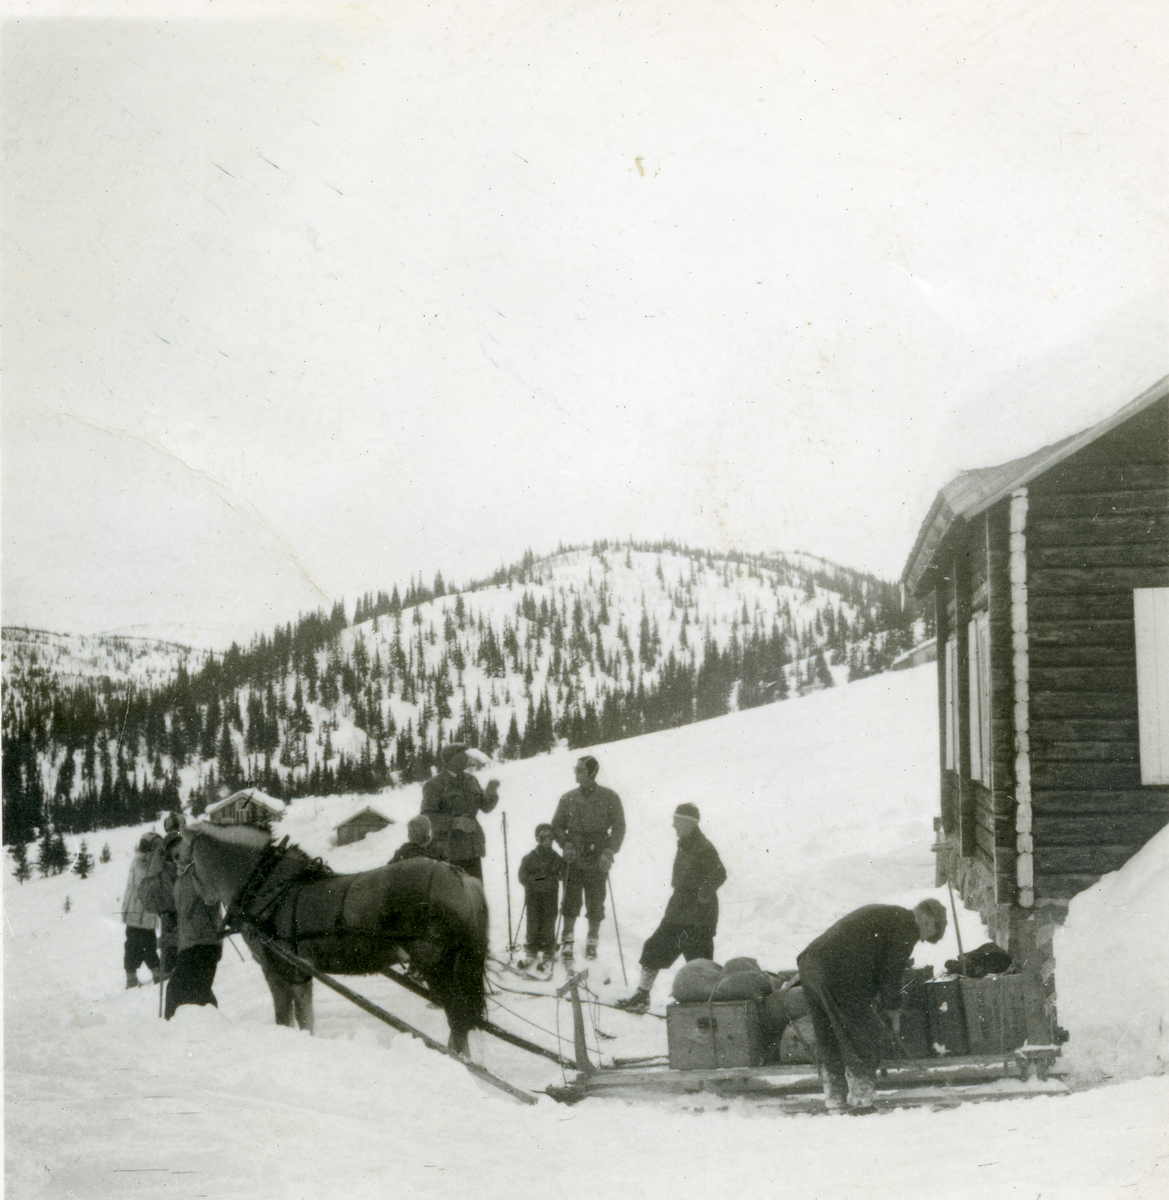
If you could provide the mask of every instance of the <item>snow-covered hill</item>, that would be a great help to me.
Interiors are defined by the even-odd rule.
[[[351,625],[340,603],[218,657],[155,644],[5,632],[4,747],[14,765],[4,781],[6,827],[27,832],[51,822],[71,831],[120,824],[180,798],[195,811],[248,782],[283,797],[362,790],[428,777],[441,744],[459,738],[500,759],[528,758],[563,742],[572,747],[613,741],[803,694],[878,672],[921,631],[891,585],[806,555],[761,557],[601,544],[523,562],[459,593],[411,584],[404,598],[382,594],[359,599]]]
[[[6,625],[1,631],[3,680],[6,689],[18,688],[27,681],[53,681],[62,686],[106,680],[115,684],[131,683],[138,687],[156,687],[173,680],[180,664],[193,671],[207,659],[208,651],[169,641],[130,636],[65,634]]]
[[[1062,1021],[1073,1033],[1065,1052],[1079,1085],[1074,1095],[867,1117],[792,1117],[707,1094],[649,1104],[593,1099],[569,1109],[544,1098],[530,1110],[483,1089],[466,1072],[320,988],[316,1037],[276,1028],[259,968],[228,945],[216,981],[220,1010],[183,1008],[169,1025],[159,1020],[154,989],[123,992],[118,899],[140,826],[89,837],[93,851],[108,839],[114,857],[86,881],[65,875],[20,885],[5,877],[6,1178],[10,1196],[56,1196],[379,1197],[386,1195],[544,1197],[550,1192],[638,1198],[666,1191],[680,1199],[788,1194],[836,1200],[1016,1197],[1079,1200],[1153,1199],[1169,1192],[1169,1080],[1164,1075],[1169,1009],[1164,939],[1157,940],[1169,888],[1169,839],[1163,833],[1125,868],[1076,900],[1056,946]],[[753,955],[770,967],[790,966],[798,949],[846,910],[866,901],[904,902],[934,893],[930,845],[937,784],[934,672],[927,668],[879,676],[783,703],[598,747],[602,781],[623,795],[630,833],[612,874],[621,938],[608,918],[590,980],[603,998],[624,994],[621,955],[629,971],[665,903],[673,847],[669,817],[678,802],[693,801],[729,868],[716,953]],[[297,798],[278,828],[343,872],[386,861],[421,799],[416,784],[378,795]],[[492,767],[501,784],[501,807],[487,817],[486,877],[496,949],[504,949],[509,924],[501,817],[507,814],[513,924],[518,914],[517,861],[571,779],[573,750]],[[664,1025],[654,1018],[591,1010],[589,1039],[594,1055],[633,1057],[665,1050]],[[501,992],[492,997],[492,1019],[548,1046],[572,1035],[567,1009],[551,1001]],[[531,1089],[562,1081],[555,1065],[476,1033],[473,1051],[492,1071]],[[361,979],[356,988],[435,1036],[446,1036],[442,1016],[384,980]],[[369,802],[396,823],[352,846],[332,846],[332,827]],[[918,960],[939,963],[957,950],[952,931]],[[1101,987],[1101,972],[1142,981],[1140,991]],[[967,947],[984,937],[975,915],[961,913]],[[664,976],[653,996],[660,1012],[669,987]],[[1108,1073],[1125,1082],[1087,1088]]]

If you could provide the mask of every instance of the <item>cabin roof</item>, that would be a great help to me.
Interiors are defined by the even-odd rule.
[[[286,806],[283,802],[264,793],[257,788],[249,788],[237,792],[208,806],[206,810],[207,816],[215,813],[245,798],[249,799],[252,803],[263,807],[276,814],[283,814]]]
[[[353,814],[334,827],[335,831],[356,821],[363,816],[370,815],[378,818],[386,824],[387,826],[394,823],[392,819],[387,817],[370,806],[366,806],[358,812]]]
[[[1092,427],[1037,450],[1026,456],[1000,465],[963,472],[939,491],[921,527],[902,574],[902,583],[915,595],[939,548],[957,521],[975,517],[1016,489],[1028,483],[1146,409],[1169,394],[1169,376],[1165,376],[1135,399]]]

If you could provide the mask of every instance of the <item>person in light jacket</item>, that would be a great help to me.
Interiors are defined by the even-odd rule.
[[[178,1006],[186,1004],[219,1006],[211,988],[222,952],[220,908],[219,902],[198,877],[192,855],[192,842],[184,836],[180,845],[174,893],[178,931],[176,967],[166,990],[165,1017],[170,1020]]]
[[[177,920],[174,896],[174,886],[177,875],[177,856],[181,838],[178,832],[170,831],[165,836],[161,844],[154,849],[141,890],[141,895],[147,906],[158,913],[160,925],[157,937],[162,979],[167,980],[173,972],[177,955]]]
[[[639,986],[631,996],[617,1002],[617,1007],[636,1012],[647,1011],[652,985],[659,971],[672,965],[681,954],[688,961],[697,958],[712,959],[719,914],[717,891],[727,879],[726,871],[715,848],[699,828],[700,812],[693,803],[682,803],[675,810],[673,822],[678,841],[672,876],[673,891],[661,923],[644,945],[640,961],[642,970]]]
[[[157,911],[148,905],[142,893],[142,885],[146,880],[155,846],[162,844],[157,835],[148,833],[142,836],[132,860],[122,900],[121,916],[126,927],[123,960],[127,989],[139,987],[138,968],[144,964],[150,969],[155,983],[160,982],[160,964],[157,951],[156,928],[158,921]]]

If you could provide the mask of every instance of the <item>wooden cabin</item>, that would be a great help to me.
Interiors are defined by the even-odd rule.
[[[350,844],[363,839],[368,833],[378,832],[394,822],[372,808],[367,806],[335,827],[336,843],[339,846]]]
[[[925,520],[903,574],[903,584],[919,599],[933,598],[936,618],[939,739],[941,761],[938,882],[949,881],[982,917],[994,939],[1011,952],[1027,979],[1029,1041],[1050,1041],[1054,1022],[1053,935],[1074,895],[1123,864],[1169,821],[1169,376],[1091,429],[1001,466],[965,472],[941,490]]]
[[[285,811],[285,804],[255,788],[239,791],[209,806],[204,814],[211,823],[223,825],[243,825],[266,826],[279,819]]]

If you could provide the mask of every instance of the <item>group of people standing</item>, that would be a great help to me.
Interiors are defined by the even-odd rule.
[[[814,1027],[826,1106],[831,1110],[867,1111],[873,1108],[876,1070],[891,1028],[896,1030],[903,975],[917,941],[938,942],[947,927],[946,910],[932,897],[909,909],[893,905],[867,905],[842,918],[808,945],[797,958],[798,982],[802,985]],[[557,908],[563,921],[559,944],[562,958],[571,965],[575,952],[575,926],[583,904],[588,922],[586,957],[595,959],[611,870],[626,834],[624,809],[618,793],[597,783],[598,759],[586,754],[573,767],[577,786],[561,797],[550,822],[536,826],[536,848],[523,857],[519,869],[527,916],[526,952],[516,965],[549,974],[555,954]],[[640,958],[641,975],[636,990],[616,1005],[631,1012],[646,1012],[656,977],[682,957],[712,959],[719,916],[718,891],[728,877],[718,852],[700,828],[700,811],[693,803],[681,803],[672,814],[677,843],[671,881],[673,890],[662,920],[644,944]],[[454,742],[441,751],[442,771],[424,785],[421,814],[409,823],[410,841],[399,850],[394,860],[422,853],[454,862],[481,880],[485,838],[476,818],[498,804],[498,782],[493,780],[483,789],[467,771],[470,761],[465,746]]]
[[[831,1110],[867,1111],[873,1108],[876,1071],[890,1027],[896,1028],[903,974],[917,941],[938,942],[947,928],[945,907],[931,897],[910,910],[895,905],[867,905],[842,918],[797,955],[798,976],[813,1020],[826,1106]],[[535,827],[536,847],[522,858],[519,869],[527,916],[526,951],[517,966],[549,974],[556,952],[557,914],[561,916],[560,954],[570,966],[575,956],[575,926],[583,906],[587,920],[586,958],[596,958],[611,870],[627,834],[624,810],[618,793],[598,783],[599,762],[588,754],[574,764],[575,787],[560,797],[550,822]],[[164,823],[165,833],[143,835],[132,862],[121,909],[126,929],[124,955],[127,988],[139,986],[138,967],[147,965],[155,983],[165,984],[165,1018],[183,1004],[217,1004],[212,985],[222,950],[222,907],[198,879],[181,814],[171,813]],[[671,879],[672,893],[662,920],[643,945],[637,989],[616,1005],[631,1012],[646,1012],[656,977],[679,959],[712,959],[719,916],[718,892],[728,875],[716,849],[701,830],[699,808],[681,802],[672,817],[677,843]],[[408,841],[395,852],[392,863],[422,855],[450,862],[481,881],[486,839],[477,815],[493,811],[499,801],[498,780],[483,786],[467,771],[472,762],[464,744],[451,742],[440,753],[441,771],[424,784],[421,812],[408,822]]]
[[[180,833],[185,823],[181,814],[171,812],[164,821],[164,834],[148,833],[141,838],[132,861],[122,902],[122,916],[126,929],[123,961],[127,989],[139,986],[138,970],[143,964],[150,969],[153,983],[165,987],[164,1015],[169,1021],[180,1004],[218,1005],[211,987],[222,952],[222,908],[198,878],[191,856],[191,843]]]
[[[561,916],[560,955],[567,962],[574,961],[576,924],[583,906],[587,922],[585,958],[596,958],[601,925],[606,915],[606,894],[611,894],[610,873],[627,834],[624,809],[618,793],[598,783],[599,762],[588,754],[574,764],[575,787],[561,796],[550,821],[535,827],[537,845],[520,863],[518,877],[525,890],[526,930],[525,953],[516,965],[548,974],[556,952],[556,919]],[[716,849],[701,831],[699,808],[684,802],[676,807],[673,822],[678,841],[671,882],[673,891],[661,923],[642,948],[640,982],[633,994],[618,1003],[631,1011],[645,1011],[656,975],[680,958],[712,957],[719,912],[717,892],[728,876]],[[450,743],[440,752],[441,772],[424,784],[421,813],[408,824],[409,841],[400,848],[392,861],[423,854],[450,861],[482,881],[481,861],[487,844],[477,814],[492,811],[498,802],[498,782],[492,779],[484,789],[467,770],[471,760],[463,743]]]

